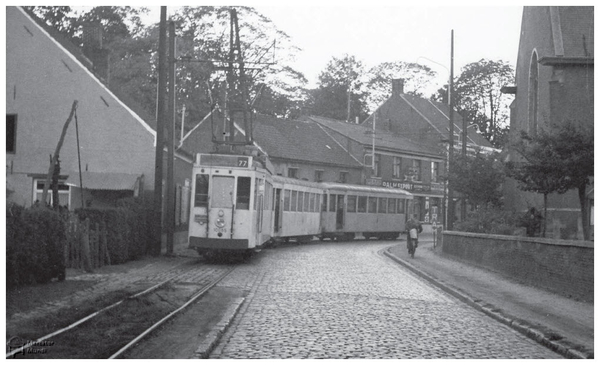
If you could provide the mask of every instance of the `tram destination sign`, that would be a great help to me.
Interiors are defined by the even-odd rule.
[[[205,154],[200,154],[200,164],[206,166],[218,166],[231,167],[248,168],[252,165],[252,161],[250,156],[227,155]]]

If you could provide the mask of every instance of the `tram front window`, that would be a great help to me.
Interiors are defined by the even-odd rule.
[[[240,176],[238,179],[237,195],[236,202],[236,208],[239,209],[248,210],[250,205],[251,177],[244,177]]]
[[[232,208],[233,204],[233,194],[235,182],[235,178],[231,176],[213,176],[213,180],[212,197],[211,206],[214,208]]]
[[[196,174],[196,183],[195,192],[194,207],[206,207],[208,203],[208,199],[209,181],[208,175],[204,174]]]

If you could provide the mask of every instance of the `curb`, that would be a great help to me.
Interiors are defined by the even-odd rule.
[[[587,352],[583,352],[556,342],[542,332],[523,320],[511,318],[507,316],[500,314],[498,309],[486,304],[483,302],[445,284],[434,277],[419,269],[400,258],[390,252],[390,247],[383,251],[385,255],[404,266],[419,276],[425,279],[449,294],[455,297],[492,318],[528,337],[566,358],[573,359],[594,359],[593,353]]]
[[[230,305],[219,323],[211,330],[203,341],[199,345],[193,358],[198,359],[207,359],[209,355],[230,325],[237,314],[241,306],[244,302],[246,298],[239,298]]]

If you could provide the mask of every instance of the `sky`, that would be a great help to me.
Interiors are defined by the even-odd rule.
[[[435,90],[448,81],[451,59],[451,35],[454,31],[454,76],[458,75],[462,66],[483,59],[506,61],[514,67],[516,62],[523,6],[510,1],[488,6],[456,5],[439,5],[426,1],[420,6],[403,6],[396,2],[376,0],[358,2],[322,1],[309,0],[290,3],[251,0],[242,4],[253,7],[273,21],[276,26],[291,37],[294,44],[302,49],[293,65],[308,78],[309,87],[315,87],[320,73],[333,57],[341,58],[346,54],[356,57],[367,69],[383,62],[401,61],[418,63],[428,66],[439,74]],[[161,14],[158,6],[151,16],[158,21]]]
[[[297,58],[297,69],[305,74],[312,86],[316,83],[318,75],[333,57],[341,57],[345,54],[353,55],[365,64],[367,69],[383,62],[401,61],[418,63],[428,66],[438,72],[441,84],[448,80],[451,60],[451,39],[454,32],[454,76],[458,75],[462,66],[482,59],[503,60],[515,67],[519,40],[522,11],[521,6],[492,7],[452,6],[448,7],[426,6],[417,7],[391,6],[362,7],[356,6],[333,7],[293,6],[257,6],[257,10],[270,18],[281,29],[291,36],[294,43],[303,50]]]

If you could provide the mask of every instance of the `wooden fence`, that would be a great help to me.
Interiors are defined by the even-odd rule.
[[[96,268],[111,264],[110,259],[107,242],[107,232],[105,222],[91,224],[88,217],[85,221],[79,221],[75,215],[69,219],[67,226],[67,241],[64,254],[66,268],[84,269],[89,272]]]

